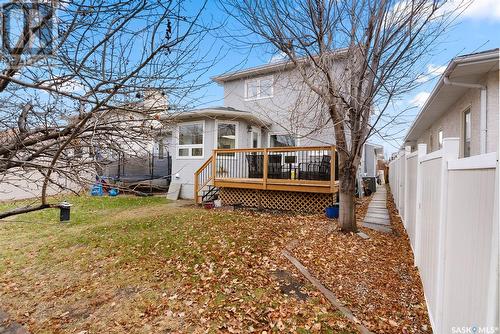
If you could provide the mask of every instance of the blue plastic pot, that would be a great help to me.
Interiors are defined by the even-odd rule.
[[[339,216],[339,204],[333,204],[333,205],[328,207],[325,209],[326,217],[331,219],[338,218]]]

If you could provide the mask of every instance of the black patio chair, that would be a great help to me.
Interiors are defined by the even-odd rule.
[[[283,177],[282,155],[280,154],[274,154],[268,156],[268,178],[275,179],[282,179]]]
[[[251,178],[263,178],[263,155],[248,154],[250,155],[246,155],[246,157],[248,164],[248,171],[249,169],[248,177]]]
[[[299,164],[299,179],[310,180],[326,181],[330,180],[331,162],[331,155],[323,155],[321,161],[317,162],[304,162]]]

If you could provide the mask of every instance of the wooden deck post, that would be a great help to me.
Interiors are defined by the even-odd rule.
[[[195,203],[198,204],[199,204],[199,194],[198,196],[199,188],[199,181],[198,183],[199,174],[195,173],[194,176],[194,193]]]
[[[268,152],[267,148],[264,148],[264,150],[263,155],[264,153],[263,162],[263,188],[266,189],[267,189],[268,168]]]
[[[335,152],[335,146],[332,145],[331,148],[330,170],[330,176],[331,182],[330,186],[332,194],[335,190],[335,161],[336,157]]]
[[[212,159],[212,178],[215,182],[216,176],[216,166],[217,150],[215,149],[213,150]]]

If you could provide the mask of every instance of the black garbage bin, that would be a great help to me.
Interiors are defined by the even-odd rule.
[[[69,222],[70,220],[70,212],[71,204],[65,201],[59,204],[60,212],[60,222]]]
[[[372,193],[376,192],[376,186],[377,182],[376,181],[376,177],[363,177],[363,182],[365,185],[371,192]]]

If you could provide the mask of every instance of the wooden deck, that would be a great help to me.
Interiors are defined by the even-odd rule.
[[[265,191],[273,192],[277,191],[322,194],[333,194],[337,192],[338,186],[335,175],[336,158],[334,146],[317,146],[313,147],[290,147],[243,149],[220,149],[214,150],[212,155],[200,168],[195,174],[195,200],[200,203],[204,189],[215,187],[222,189],[226,188]]]

